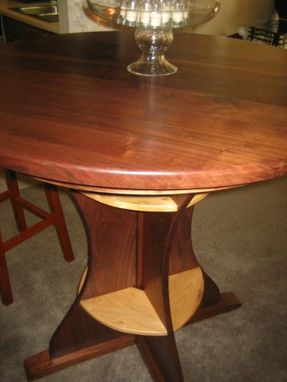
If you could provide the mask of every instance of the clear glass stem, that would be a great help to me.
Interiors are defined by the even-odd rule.
[[[140,26],[135,30],[135,40],[138,46],[141,50],[143,52],[141,57],[136,61],[128,66],[128,71],[135,74],[145,76],[163,76],[170,75],[177,72],[177,67],[169,63],[164,56],[165,51],[173,44],[173,33],[171,28],[164,29]]]

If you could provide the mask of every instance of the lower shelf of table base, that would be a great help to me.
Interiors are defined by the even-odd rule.
[[[110,328],[125,333],[140,335],[159,336],[163,336],[168,334],[167,329],[161,320],[144,290],[135,287],[131,287],[91,298],[82,300],[81,305],[87,313],[97,321]],[[169,276],[169,300],[173,330],[175,331],[182,327],[194,314],[199,306],[203,295],[204,287],[204,278],[200,266],[192,269]]]
[[[144,337],[130,334],[125,334],[117,338],[110,340],[73,352],[71,352],[63,356],[55,358],[51,358],[48,350],[42,352],[29,358],[24,362],[28,380],[34,380],[61,370],[65,368],[92,358],[115,351],[128,346],[135,344],[136,340],[136,337]],[[220,294],[220,299],[218,303],[204,308],[199,309],[197,313],[192,318],[188,324],[212,317],[239,308],[241,305],[236,296],[231,292],[230,292]],[[145,361],[152,374],[153,373],[146,357],[142,354]],[[144,351],[141,348],[141,353]]]

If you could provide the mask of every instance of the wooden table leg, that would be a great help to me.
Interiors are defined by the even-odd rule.
[[[73,193],[73,198],[85,224],[89,243],[89,254],[88,271],[75,302],[51,338],[49,349],[26,360],[25,364],[27,375],[30,380],[46,375],[81,361],[136,343],[148,367],[155,382],[182,382],[183,377],[173,332],[189,322],[201,319],[233,309],[241,304],[234,298],[226,298],[227,295],[221,295],[217,286],[201,269],[193,252],[190,236],[190,227],[192,216],[192,207],[187,208],[193,195],[178,198],[176,212],[141,212],[113,207],[95,201],[79,193]],[[178,304],[182,298],[191,304]],[[124,313],[130,309],[134,309],[131,315]],[[202,307],[195,313],[200,303]],[[126,303],[126,310],[121,307]],[[187,293],[181,297],[181,292]]]

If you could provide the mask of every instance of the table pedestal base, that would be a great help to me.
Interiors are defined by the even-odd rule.
[[[200,266],[193,252],[190,236],[190,228],[192,213],[192,195],[181,197],[175,212],[140,212],[111,207],[93,200],[79,193],[74,193],[74,199],[85,223],[89,242],[89,259],[87,276],[82,281],[79,293],[73,305],[51,339],[49,349],[26,360],[25,365],[28,379],[32,380],[52,373],[74,364],[136,343],[141,354],[154,380],[158,382],[182,382],[183,377],[176,346],[174,331],[184,325],[217,315],[240,307],[240,303],[232,293],[220,293],[216,285]],[[135,310],[135,320],[131,323],[129,316],[126,324],[123,312],[117,311],[118,307],[108,302],[115,295],[132,296],[134,292],[139,294],[148,302],[151,315],[146,317],[141,311],[148,311],[145,306],[137,306],[138,298],[126,306]],[[192,281],[185,276],[191,275]],[[184,304],[177,303],[184,300]]]

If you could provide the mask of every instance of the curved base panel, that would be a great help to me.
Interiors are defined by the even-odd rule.
[[[135,344],[136,337],[132,335],[126,335],[114,340],[104,341],[96,345],[87,347],[78,351],[72,351],[61,357],[51,358],[51,357],[48,349],[27,359],[24,363],[28,380],[34,380],[49,375],[73,365],[120,349]],[[240,308],[241,304],[237,298],[232,292],[220,294],[219,302],[204,308],[200,308],[189,323],[193,323],[219,315]],[[146,347],[140,347],[138,343],[137,344],[140,352],[152,376],[155,381],[163,381],[160,379],[160,372],[158,367],[150,353]]]
[[[96,201],[82,194],[74,192],[73,197],[77,207],[84,221],[89,241],[89,259],[87,272],[80,281],[79,292],[73,305],[51,338],[49,350],[28,359],[25,363],[28,379],[34,379],[49,374],[78,362],[136,343],[155,381],[183,382],[183,377],[173,332],[186,324],[237,308],[240,304],[233,294],[221,295],[217,286],[202,270],[193,252],[190,234],[190,230],[193,208],[187,208],[195,200],[192,195],[181,196],[176,201],[175,212],[145,212],[116,208]]]

